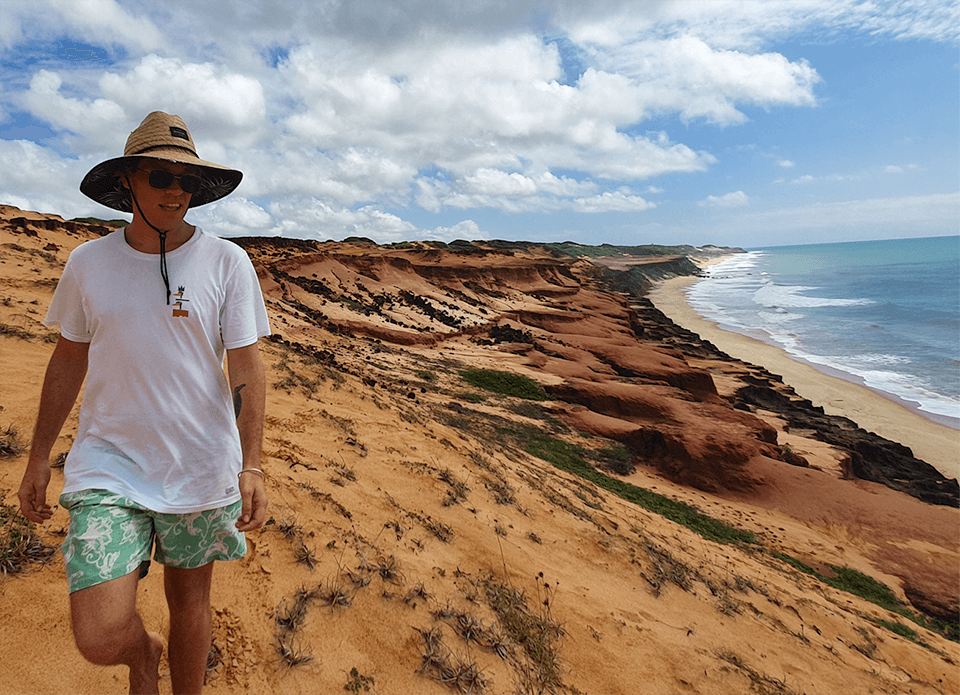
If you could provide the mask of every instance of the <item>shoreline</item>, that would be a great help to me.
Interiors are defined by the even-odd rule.
[[[780,376],[801,396],[824,408],[828,414],[846,416],[862,427],[911,448],[916,457],[929,463],[950,479],[960,477],[960,430],[934,421],[906,404],[840,375],[795,359],[784,350],[768,343],[725,329],[722,325],[701,316],[687,302],[685,289],[698,280],[694,277],[678,277],[661,281],[650,291],[648,297],[658,309],[677,324],[697,334],[731,356],[763,367]]]

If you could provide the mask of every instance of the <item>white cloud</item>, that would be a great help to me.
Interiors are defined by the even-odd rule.
[[[277,223],[267,232],[272,235],[297,238],[306,238],[324,240],[345,238],[349,236],[359,236],[371,238],[382,243],[387,243],[416,237],[419,230],[413,225],[374,206],[366,206],[355,210],[347,208],[336,208],[316,199],[291,199],[271,204],[269,211]]]
[[[223,236],[262,235],[272,228],[274,224],[273,217],[259,205],[242,197],[232,196],[215,203],[192,210],[189,216],[192,222]]]
[[[904,172],[904,169],[902,167],[894,165],[888,165],[883,168],[884,173],[895,174],[899,174]]]
[[[786,168],[791,168],[795,167],[795,162],[788,160],[778,160],[777,164],[781,167]]]
[[[99,150],[104,140],[115,140],[117,134],[122,133],[123,140],[130,131],[130,120],[118,104],[106,98],[82,99],[64,96],[61,92],[63,81],[59,73],[41,69],[31,78],[29,90],[23,95],[22,102],[30,112],[47,122],[56,129],[81,136],[74,146],[81,151]],[[113,155],[122,154],[122,149]]]
[[[109,46],[120,46],[137,55],[144,51],[156,50],[166,45],[166,38],[146,12],[130,12],[113,0],[8,0],[0,6],[0,45],[12,46],[23,41],[47,40],[51,37],[66,35],[82,36],[87,43]]]
[[[631,78],[632,88],[626,98],[638,101],[647,113],[678,113],[684,121],[701,118],[720,125],[742,124],[748,119],[735,105],[742,103],[769,108],[775,106],[809,106],[816,103],[812,88],[821,80],[815,69],[805,61],[791,62],[779,53],[752,54],[731,50],[716,49],[695,36],[686,35],[664,40],[643,39],[614,47],[593,47],[592,52],[597,63],[604,69]]]
[[[747,206],[750,202],[748,196],[742,191],[736,191],[720,196],[709,196],[704,200],[697,204],[702,207],[706,206],[724,208],[734,208]]]
[[[56,151],[25,140],[8,141],[0,139],[0,202],[7,202],[23,209],[60,214],[68,218],[87,215],[95,212],[102,214],[106,209],[83,196],[79,191],[79,181],[96,162],[90,160],[62,159]]]
[[[814,176],[809,174],[801,176],[790,181],[791,184],[804,185],[819,183],[838,183],[846,181],[855,181],[862,180],[869,178],[869,174],[865,173],[845,174],[834,173]]]
[[[190,129],[201,155],[209,160],[223,155],[225,143],[240,147],[252,145],[263,133],[266,105],[263,91],[258,81],[212,64],[192,64],[151,55],[145,57],[130,70],[122,73],[107,72],[99,80],[100,98],[75,98],[64,93],[69,91],[60,73],[47,70],[38,70],[31,79],[29,89],[21,98],[22,105],[32,114],[58,130],[77,135],[70,143],[78,152],[101,152],[105,156],[118,156],[128,135],[149,111],[162,110],[182,116]]]
[[[59,12],[68,21],[68,25],[80,35],[87,37],[87,41],[96,41],[108,44],[115,43],[138,50],[152,50],[165,46],[165,38],[152,21],[141,13],[133,15],[113,0],[47,0],[47,4]]]
[[[755,48],[766,42],[795,34],[816,31],[828,36],[850,31],[869,37],[886,37],[902,40],[956,41],[960,32],[960,7],[955,3],[936,0],[876,0],[869,2],[854,0],[713,0],[707,2],[692,2],[688,0],[673,0],[640,5],[628,2],[590,3],[589,10],[571,15],[567,28],[574,40],[592,42],[601,45],[621,45],[641,33],[670,36],[692,33],[718,47],[735,48]]]
[[[208,136],[212,140],[244,146],[254,143],[265,125],[266,103],[262,87],[258,79],[237,73],[215,63],[192,63],[179,59],[147,55],[131,70],[121,73],[108,72],[100,79],[100,87],[105,98],[122,105],[125,113],[146,115],[149,111],[162,110],[182,116],[198,143]]]
[[[490,208],[510,212],[551,212],[567,210],[584,213],[642,211],[656,206],[652,203],[626,189],[597,193],[598,187],[594,182],[580,182],[565,178],[561,179],[547,173],[534,177],[528,177],[518,173],[509,174],[492,170],[485,170],[455,183],[443,182],[425,178],[418,179],[418,204],[426,210],[438,212],[446,206],[459,209]]]
[[[577,212],[589,213],[612,212],[634,212],[646,210],[655,207],[655,204],[648,201],[639,196],[631,195],[622,191],[606,192],[589,198],[580,198],[573,201],[572,209]]]
[[[426,231],[418,238],[448,242],[459,239],[474,240],[486,239],[490,237],[482,232],[477,224],[472,220],[466,220],[450,227],[438,226],[432,230]]]

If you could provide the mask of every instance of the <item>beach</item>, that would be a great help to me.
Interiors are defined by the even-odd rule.
[[[865,429],[910,447],[916,456],[934,466],[947,477],[960,477],[960,431],[932,421],[913,410],[867,387],[824,372],[810,365],[794,360],[780,348],[740,334],[725,330],[716,323],[703,318],[686,302],[685,289],[698,280],[689,276],[664,280],[651,291],[649,297],[656,307],[677,324],[697,334],[731,356],[764,367],[771,372],[779,375],[803,397],[822,407],[829,414],[846,416]]]

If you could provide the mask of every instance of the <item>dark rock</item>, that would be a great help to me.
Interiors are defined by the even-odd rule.
[[[821,408],[804,399],[794,398],[778,389],[752,385],[738,389],[735,399],[744,404],[759,407],[776,413],[786,420],[790,428],[808,430],[817,439],[845,450],[850,453],[850,474],[856,478],[880,483],[929,503],[960,508],[960,486],[957,479],[948,479],[933,466],[915,457],[908,447],[865,430],[846,417],[826,415]]]

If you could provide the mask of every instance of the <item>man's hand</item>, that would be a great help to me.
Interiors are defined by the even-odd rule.
[[[239,486],[242,498],[242,509],[240,517],[236,524],[236,528],[242,532],[252,531],[261,527],[265,522],[268,503],[263,477],[255,473],[240,475]]]
[[[46,462],[36,465],[28,464],[18,493],[21,513],[29,520],[33,522],[42,523],[52,517],[53,509],[46,503],[46,492],[51,476],[50,464]]]

